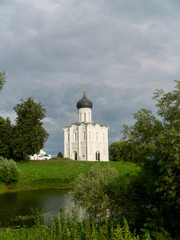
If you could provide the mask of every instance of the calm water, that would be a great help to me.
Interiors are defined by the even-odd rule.
[[[51,218],[56,216],[60,209],[62,209],[66,211],[70,210],[73,205],[72,201],[71,201],[69,196],[67,196],[67,195],[70,190],[68,189],[46,189],[44,190],[21,191],[20,192],[0,194],[0,226],[6,226],[11,225],[12,221],[18,217],[16,216],[21,216],[22,219],[28,216],[32,216],[32,209],[38,209],[39,213],[42,214],[45,219]]]

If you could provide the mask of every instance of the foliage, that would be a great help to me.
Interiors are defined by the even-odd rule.
[[[10,158],[12,155],[12,149],[11,147],[13,138],[9,136],[12,136],[12,133],[13,129],[11,125],[11,123],[8,117],[6,120],[1,117],[0,118],[0,156],[2,156],[6,158]]]
[[[63,158],[63,156],[62,152],[59,152],[57,155],[58,158]]]
[[[143,165],[139,178],[132,183],[130,187],[131,196],[135,196],[131,199],[131,203],[135,206],[133,212],[139,216],[138,222],[146,222],[146,227],[153,229],[159,226],[174,234],[178,235],[180,228],[178,218],[178,213],[180,209],[180,195],[179,191],[180,183],[180,133],[180,81],[176,81],[175,89],[171,92],[166,93],[162,90],[157,90],[154,94],[154,98],[157,102],[157,117],[159,114],[159,119],[153,115],[151,111],[146,109],[142,109],[135,114],[134,117],[136,121],[134,125],[129,128],[126,124],[123,131],[124,135],[122,140],[127,142],[132,146],[129,151],[133,159],[142,163]],[[133,199],[139,199],[139,204]]]
[[[5,75],[5,71],[1,71],[0,74],[0,91],[1,91],[3,86],[5,82],[6,76]]]
[[[120,142],[113,142],[109,147],[109,155],[110,161],[121,161],[132,162],[130,161],[137,162],[133,160],[135,159],[132,159],[132,154],[129,154],[129,149],[131,149],[131,147],[130,142],[122,141],[118,141]]]
[[[33,99],[28,97],[27,101],[21,100],[21,103],[16,105],[14,109],[17,115],[16,122],[16,126],[14,127],[13,138],[14,139],[13,144],[13,158],[16,160],[22,160],[28,158],[28,156],[37,153],[43,148],[44,144],[48,137],[48,133],[46,131],[43,126],[43,124],[41,121],[45,116],[46,109],[45,108],[41,103],[35,103]]]
[[[116,190],[118,185],[119,175],[116,169],[109,166],[106,166],[102,168],[98,165],[94,165],[87,173],[81,175],[74,181],[73,188],[71,194],[75,202],[79,204],[84,208],[85,208],[90,218],[98,220],[98,221],[106,218],[107,216],[112,218],[117,213],[115,205],[113,202],[113,198],[115,198],[116,194]]]
[[[4,182],[5,182],[6,185],[8,185],[14,182],[18,181],[20,175],[20,171],[17,167],[16,163],[12,160],[11,159],[9,160],[5,158],[1,157],[0,158],[0,180]]]
[[[149,234],[145,234],[139,237],[135,232],[130,231],[127,221],[124,219],[122,225],[118,224],[108,221],[101,223],[97,223],[90,221],[90,219],[86,217],[82,220],[79,220],[77,212],[72,212],[72,215],[64,214],[58,214],[56,218],[52,220],[50,225],[43,223],[41,217],[39,221],[36,217],[36,224],[34,227],[28,228],[13,229],[9,228],[0,230],[0,239],[5,240],[21,240],[19,239],[28,240],[38,240],[42,239],[47,240],[51,239],[58,240],[58,239],[63,240],[123,240],[149,240],[151,239]],[[168,240],[168,238],[161,238],[161,240]]]

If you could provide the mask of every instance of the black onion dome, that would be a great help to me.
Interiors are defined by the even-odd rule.
[[[91,101],[86,97],[85,92],[83,98],[78,101],[76,106],[77,106],[78,109],[83,108],[91,108],[92,110],[93,105]]]

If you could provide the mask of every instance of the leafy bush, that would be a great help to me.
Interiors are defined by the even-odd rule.
[[[15,161],[11,159],[9,160],[5,158],[1,157],[0,158],[0,180],[4,182],[5,182],[6,185],[8,185],[14,182],[18,181],[18,179],[20,175],[20,170],[18,169]]]
[[[79,204],[86,210],[90,218],[98,220],[104,220],[107,216],[112,217],[117,214],[115,202],[116,194],[118,185],[119,175],[116,169],[113,168],[108,165],[102,168],[98,165],[96,165],[91,168],[89,172],[82,174],[74,181],[74,185],[73,190],[71,194],[75,202]]]

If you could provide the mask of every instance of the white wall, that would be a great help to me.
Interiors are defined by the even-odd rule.
[[[80,108],[78,111],[78,122],[92,122],[92,110],[89,108]]]
[[[75,158],[75,152],[77,152],[77,159],[80,160],[96,161],[96,152],[100,152],[100,161],[109,161],[108,142],[108,129],[106,126],[102,126],[99,124],[92,124],[90,123],[86,124],[82,123],[80,124],[73,124],[72,126],[64,128],[64,157],[70,158],[73,159]]]

